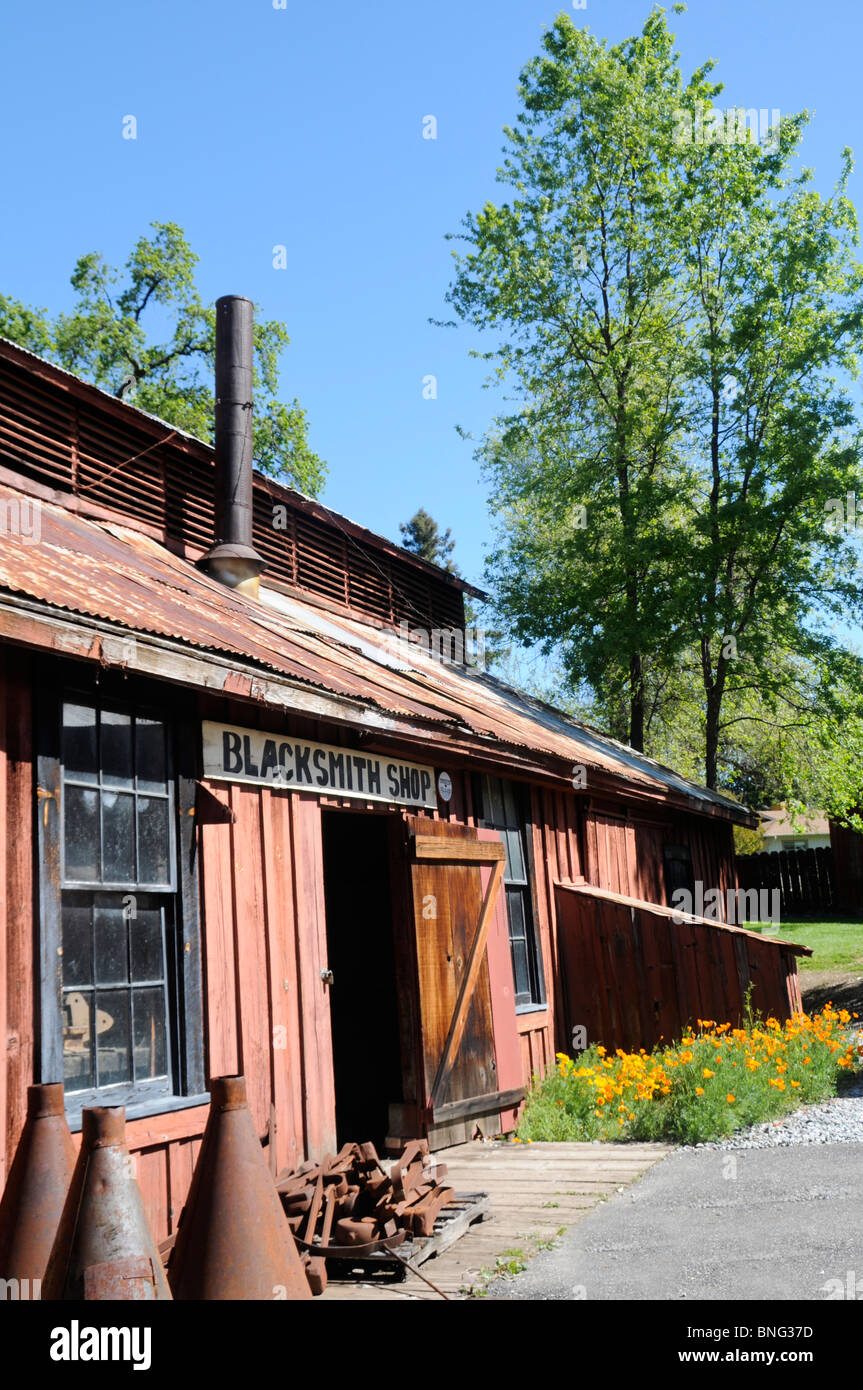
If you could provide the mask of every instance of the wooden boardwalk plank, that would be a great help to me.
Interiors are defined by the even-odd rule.
[[[422,1265],[422,1272],[450,1298],[464,1299],[471,1288],[480,1289],[498,1269],[496,1261],[526,1261],[549,1241],[557,1238],[561,1229],[576,1223],[606,1199],[623,1189],[671,1150],[667,1145],[540,1144],[522,1145],[478,1141],[438,1151],[436,1156],[447,1165],[447,1180],[458,1193],[488,1192],[491,1199],[490,1212],[444,1251]],[[439,1296],[411,1271],[402,1283],[354,1283],[330,1281],[322,1297],[324,1301],[394,1301],[439,1300]]]

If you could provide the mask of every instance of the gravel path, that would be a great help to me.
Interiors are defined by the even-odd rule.
[[[842,1095],[817,1105],[804,1106],[780,1120],[763,1123],[741,1131],[725,1140],[681,1147],[685,1150],[726,1150],[759,1149],[802,1144],[847,1143],[863,1143],[863,1077],[859,1077]]]

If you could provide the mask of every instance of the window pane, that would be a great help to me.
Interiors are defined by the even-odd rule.
[[[98,1085],[103,1086],[131,1081],[129,996],[126,990],[96,991],[96,1026]]]
[[[94,707],[70,702],[63,705],[62,758],[66,776],[75,781],[97,782],[96,716]]]
[[[140,716],[124,697],[104,710],[99,698],[72,692],[62,706],[63,828],[64,883],[61,902],[63,1075],[66,1089],[86,1105],[86,1093],[96,1093],[122,1087],[125,1100],[140,1090],[171,1090],[172,1070],[165,931],[177,905],[171,887],[174,868],[176,827],[169,767],[170,722],[149,711]]]
[[[135,738],[137,785],[139,790],[147,792],[162,791],[166,789],[165,727],[162,722],[139,716],[136,720]]]
[[[524,902],[521,890],[509,890],[506,895],[515,989],[518,1002],[532,1002],[532,996],[526,937],[526,926],[524,912]]]
[[[136,1081],[167,1075],[167,1055],[165,1025],[165,997],[163,988],[136,989],[133,994],[134,1019],[135,1077]]]
[[[103,882],[135,882],[134,825],[133,820],[134,796],[104,790],[102,794],[103,842]]]
[[[513,942],[513,967],[516,1003],[527,1003],[532,1002],[526,945],[525,941]]]
[[[501,837],[506,847],[507,856],[506,873],[506,878],[510,881],[524,882],[526,878],[523,859],[520,832],[516,829],[501,831]]]
[[[97,904],[94,909],[95,960],[95,982],[99,984],[124,983],[128,980],[127,965],[126,924],[121,907]]]
[[[526,805],[518,785],[505,779],[483,776],[483,825],[498,830],[506,851],[504,878],[517,1005],[541,1005],[544,1000],[543,973],[530,896],[529,846],[528,842],[529,824],[525,819]]]
[[[504,814],[501,783],[500,779],[488,776],[484,780],[484,819],[495,827],[504,824]]]
[[[65,874],[65,878],[80,881],[97,881],[99,877],[99,792],[67,785],[64,790]]]
[[[92,996],[79,991],[68,991],[63,997],[63,1051],[64,1087],[67,1092],[88,1089],[94,1084],[92,1060],[91,1016]]]
[[[120,712],[103,710],[101,716],[101,762],[103,783],[132,787],[132,727],[130,715]]]
[[[89,903],[77,904],[64,903],[62,914],[62,946],[63,980],[64,986],[87,985],[92,984],[91,935],[91,911]]]
[[[509,925],[509,932],[511,941],[526,939],[526,932],[522,891],[518,889],[507,890],[506,897]]]
[[[169,883],[170,877],[168,803],[166,798],[138,797],[138,828],[139,882],[144,883]]]
[[[513,784],[504,780],[501,784],[504,806],[504,823],[511,827],[519,826],[521,819],[517,805],[515,791]]]
[[[138,908],[129,921],[131,949],[132,981],[163,980],[162,914],[159,908]]]

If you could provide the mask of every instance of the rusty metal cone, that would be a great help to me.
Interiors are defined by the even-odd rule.
[[[42,1300],[135,1301],[169,1300],[171,1295],[155,1241],[150,1229],[125,1138],[125,1107],[83,1109],[81,1147],[44,1278]]]
[[[169,1279],[175,1300],[299,1300],[313,1297],[247,1104],[244,1076],[212,1078],[210,1113],[169,1268]]]
[[[9,1172],[0,1207],[0,1280],[16,1280],[20,1295],[37,1299],[75,1166],[75,1149],[65,1116],[63,1083],[28,1086],[26,1119]]]

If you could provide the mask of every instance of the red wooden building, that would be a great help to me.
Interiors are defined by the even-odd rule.
[[[85,1104],[126,1104],[137,1174],[158,1239],[176,1227],[205,1122],[207,1077],[241,1071],[274,1169],[330,1149],[340,1140],[428,1135],[438,1144],[511,1127],[525,1086],[584,1023],[591,1041],[648,1043],[699,1016],[733,1016],[750,979],[764,1008],[783,1016],[799,1004],[794,947],[696,919],[676,925],[666,907],[671,887],[695,881],[724,890],[734,886],[732,826],[746,811],[463,663],[440,660],[402,634],[463,630],[465,584],[322,506],[256,473],[251,491],[251,550],[267,563],[258,589],[242,543],[226,549],[243,574],[220,572],[212,541],[226,539],[225,490],[213,448],[0,340],[0,942],[0,1107],[5,1115],[1,1175],[22,1127],[28,1083],[64,1079],[72,1131]]]

